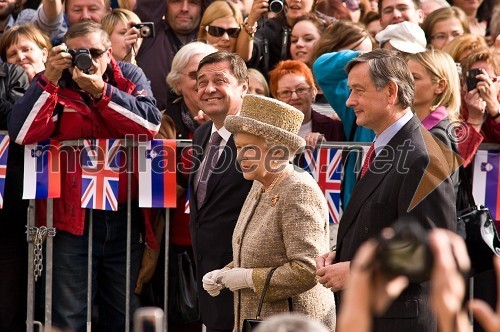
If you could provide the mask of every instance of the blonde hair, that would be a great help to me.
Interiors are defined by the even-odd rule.
[[[459,20],[465,33],[470,33],[469,22],[467,16],[462,9],[452,6],[453,7],[440,8],[430,13],[425,19],[421,26],[425,34],[426,38],[428,44],[431,44],[432,35],[432,31],[437,23],[441,21],[454,18]]]
[[[125,9],[119,8],[114,9],[108,14],[103,17],[101,21],[102,28],[110,35],[111,35],[116,25],[120,22],[124,22],[127,26],[129,22],[133,22],[140,23],[141,21],[139,17],[132,11]]]
[[[456,63],[459,63],[467,54],[464,55],[465,52],[469,53],[474,50],[483,47],[487,47],[484,37],[470,34],[464,34],[464,35],[456,37],[442,49],[451,56]]]
[[[7,61],[7,49],[14,44],[18,42],[19,36],[23,36],[32,41],[42,50],[45,49],[49,52],[52,46],[49,37],[43,32],[31,23],[26,23],[28,24],[15,25],[5,31],[0,39],[0,56],[3,62]]]
[[[429,74],[433,82],[438,82],[442,80],[446,82],[446,86],[440,94],[435,96],[433,103],[432,111],[441,106],[446,106],[448,115],[450,121],[454,121],[458,120],[461,100],[460,97],[460,80],[456,66],[450,55],[443,51],[430,49],[424,52],[407,55],[407,61],[411,60],[417,62],[423,66]]]
[[[198,36],[198,41],[206,42],[206,33],[205,27],[209,25],[214,21],[220,18],[229,17],[233,17],[238,25],[240,27],[243,23],[243,19],[241,11],[234,3],[226,0],[216,0],[211,3],[205,10],[200,22],[200,26]]]
[[[249,78],[251,76],[257,80],[263,87],[264,91],[264,95],[267,97],[270,97],[270,92],[268,84],[265,78],[262,74],[261,72],[256,69],[252,68],[248,68],[248,74]]]

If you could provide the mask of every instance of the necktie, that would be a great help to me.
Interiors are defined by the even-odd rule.
[[[208,180],[210,176],[216,165],[218,158],[219,146],[222,140],[222,138],[216,130],[212,135],[209,144],[208,148],[208,152],[206,153],[205,162],[200,176],[196,193],[197,205],[199,209],[202,206],[205,200],[206,196],[207,186]]]
[[[374,148],[374,143],[372,143],[368,151],[363,164],[360,177],[361,178],[363,177],[369,168],[375,157]]]

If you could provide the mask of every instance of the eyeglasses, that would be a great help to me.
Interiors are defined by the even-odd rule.
[[[218,37],[222,37],[226,32],[230,38],[238,38],[239,34],[241,30],[241,27],[225,29],[220,27],[212,26],[211,27],[210,25],[205,27],[205,29],[211,36]]]
[[[462,32],[456,31],[449,34],[443,33],[439,33],[433,36],[431,36],[431,40],[445,41],[449,39],[450,39],[450,37],[454,38],[462,35],[464,33]]]
[[[182,72],[180,73],[187,76],[192,80],[196,80],[197,78],[197,72],[195,71],[191,71],[187,73]]]
[[[311,92],[311,87],[300,87],[295,90],[285,90],[277,92],[277,97],[281,99],[289,99],[291,98],[293,93],[295,92],[297,95],[298,96],[302,96],[306,95]]]
[[[107,49],[103,50],[91,48],[92,49],[89,49],[90,54],[92,57],[92,58],[96,59],[100,58],[103,54],[107,52]]]

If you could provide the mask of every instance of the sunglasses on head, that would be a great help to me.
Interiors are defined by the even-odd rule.
[[[220,27],[212,26],[206,26],[205,30],[212,36],[217,37],[222,37],[226,32],[230,38],[237,38],[241,30],[241,28],[240,27],[234,28],[225,29]]]

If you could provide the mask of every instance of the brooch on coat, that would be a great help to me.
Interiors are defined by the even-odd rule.
[[[272,196],[271,201],[271,206],[274,207],[277,203],[279,201],[280,195],[278,194],[274,194],[276,195]]]

